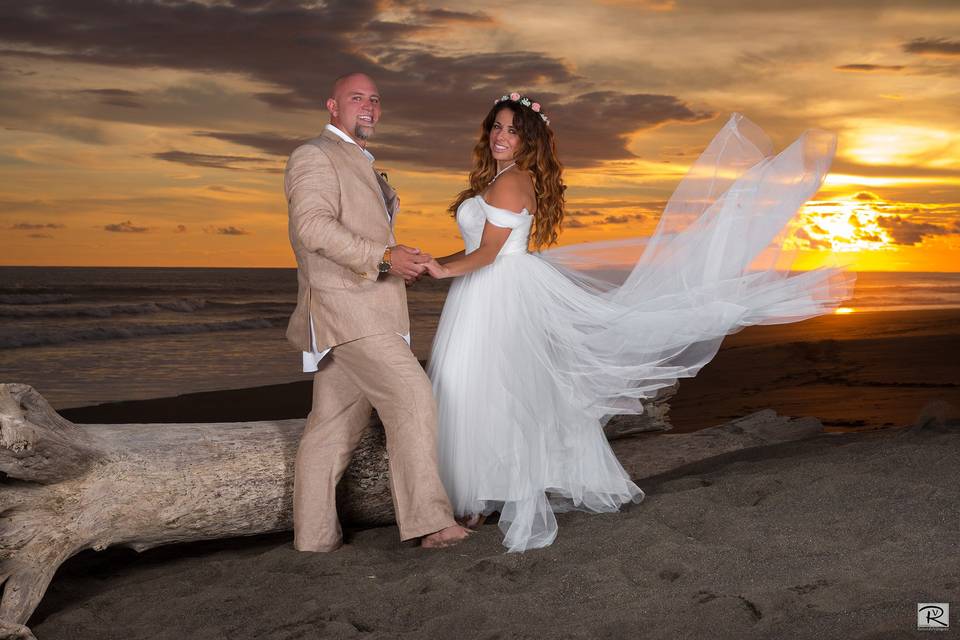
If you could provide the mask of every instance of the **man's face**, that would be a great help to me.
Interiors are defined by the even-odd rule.
[[[362,146],[373,134],[381,113],[380,98],[377,87],[370,77],[357,73],[342,80],[334,87],[333,97],[327,101],[327,107],[331,114],[331,124],[349,135]]]

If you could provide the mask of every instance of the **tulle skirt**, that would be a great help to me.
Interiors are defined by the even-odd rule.
[[[734,115],[686,176],[667,205],[655,234],[649,238],[567,247],[538,254],[512,253],[453,282],[437,330],[428,369],[438,404],[438,448],[441,476],[458,517],[499,511],[505,546],[512,552],[550,545],[558,533],[555,512],[571,509],[608,513],[645,496],[619,463],[604,436],[603,425],[614,414],[643,412],[643,401],[680,378],[693,376],[715,356],[723,337],[748,325],[792,322],[829,312],[851,293],[852,276],[837,266],[798,273],[784,267],[783,243],[798,209],[819,189],[835,150],[832,134],[809,131],[776,157],[761,130],[741,116]]]

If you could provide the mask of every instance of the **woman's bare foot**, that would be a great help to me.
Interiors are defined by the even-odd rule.
[[[453,525],[423,537],[421,540],[421,546],[425,548],[441,548],[453,546],[466,538],[473,532],[459,525]]]
[[[485,514],[475,514],[465,518],[460,522],[463,526],[471,530],[479,529],[479,527],[483,525],[487,517]]]

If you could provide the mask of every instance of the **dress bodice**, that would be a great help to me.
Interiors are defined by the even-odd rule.
[[[457,210],[456,220],[465,245],[465,250],[468,254],[476,250],[480,244],[486,220],[495,226],[513,229],[498,255],[514,254],[527,252],[529,234],[534,217],[524,208],[520,213],[513,212],[490,205],[483,200],[482,196],[478,195],[464,201]]]

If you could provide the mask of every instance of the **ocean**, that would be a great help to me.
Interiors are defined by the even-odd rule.
[[[0,382],[24,382],[38,389],[55,408],[77,407],[112,401],[165,397],[191,392],[250,387],[309,379],[300,369],[301,356],[284,339],[285,324],[295,305],[297,286],[295,269],[105,268],[0,267]],[[891,273],[869,272],[859,274],[854,299],[846,305],[859,313],[960,307],[960,273]],[[414,353],[426,360],[449,283],[425,279],[408,289]]]

